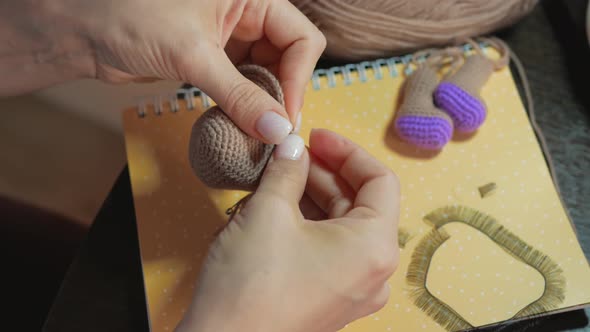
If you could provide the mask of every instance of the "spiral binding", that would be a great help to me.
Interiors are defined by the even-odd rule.
[[[186,88],[177,89],[175,93],[168,95],[162,95],[140,98],[138,109],[138,116],[142,118],[148,114],[149,107],[152,106],[154,114],[160,116],[167,105],[170,112],[175,113],[180,110],[179,104],[179,100],[186,100],[188,110],[194,110],[195,106],[195,98],[199,98],[204,109],[211,106],[210,98],[202,91],[195,87]]]
[[[344,85],[351,85],[354,81],[352,73],[357,72],[358,82],[365,83],[369,81],[368,73],[368,69],[372,69],[372,75],[374,80],[382,80],[385,75],[392,77],[400,76],[397,66],[402,65],[404,69],[404,74],[409,75],[413,70],[411,63],[415,57],[411,54],[408,55],[394,57],[383,59],[379,59],[341,66],[337,66],[325,69],[316,69],[311,78],[312,88],[315,90],[321,90],[321,81],[322,77],[327,78],[328,88],[332,88],[336,87],[336,76],[341,73]],[[138,111],[139,117],[145,117],[148,112],[151,105],[155,115],[161,115],[167,105],[170,112],[175,113],[179,111],[179,100],[186,100],[188,110],[194,110],[196,98],[200,99],[203,108],[207,110],[211,105],[210,97],[201,90],[195,87],[180,88],[173,94],[169,95],[141,98],[139,102]],[[466,55],[474,49],[470,44],[464,44],[463,49]],[[478,45],[485,53],[487,44],[482,42]],[[419,63],[424,61],[428,55],[416,59]]]

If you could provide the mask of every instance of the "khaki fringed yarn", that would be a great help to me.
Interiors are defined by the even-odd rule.
[[[208,110],[197,120],[193,126],[189,143],[189,160],[194,173],[203,183],[210,187],[220,189],[255,191],[256,187],[273,150],[273,145],[265,144],[249,136],[238,128],[217,105]],[[238,68],[242,74],[267,92],[283,105],[284,101],[282,90],[278,81],[269,71],[262,67],[254,65],[245,65]]]
[[[510,26],[534,9],[539,0],[442,0],[438,1],[426,0],[291,0],[326,36],[328,44],[325,54],[329,57],[354,61],[412,52],[422,48],[464,43],[468,38],[483,35]]]

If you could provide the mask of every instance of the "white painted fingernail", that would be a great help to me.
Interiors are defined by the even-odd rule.
[[[293,133],[298,134],[300,132],[302,119],[302,114],[300,111],[297,116],[296,121],[295,127],[293,131]]]
[[[258,120],[256,124],[256,129],[266,140],[272,144],[279,144],[290,134],[293,129],[292,125],[287,119],[276,113],[271,111],[267,111]]]
[[[274,152],[275,158],[279,159],[283,159],[298,160],[301,156],[305,148],[304,140],[299,136],[295,134],[290,134],[281,144],[277,145]]]

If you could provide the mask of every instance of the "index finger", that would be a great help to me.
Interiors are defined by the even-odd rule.
[[[399,212],[399,181],[393,172],[363,149],[346,138],[324,129],[313,129],[310,138],[310,149],[313,154],[324,162],[328,167],[341,176],[356,193],[352,209],[347,215],[367,214],[367,209],[385,218],[397,220]]]
[[[293,124],[303,104],[303,97],[306,86],[311,78],[315,66],[326,45],[326,40],[322,33],[292,4],[288,0],[271,1],[266,15],[264,25],[264,34],[271,43],[282,52],[279,68],[279,79],[284,92],[286,109]]]

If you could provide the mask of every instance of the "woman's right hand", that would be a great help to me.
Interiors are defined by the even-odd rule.
[[[0,86],[0,96],[24,93],[74,78],[91,77],[111,83],[151,81],[155,78],[178,80],[189,83],[200,88],[215,100],[238,127],[250,136],[266,143],[279,144],[296,126],[304,100],[304,90],[310,79],[315,65],[326,44],[326,40],[318,29],[288,0],[46,0],[2,0],[0,6],[0,75],[4,79]],[[235,66],[246,63],[261,65],[272,71],[278,79],[284,92],[285,102],[284,107],[239,72]]]
[[[399,206],[399,185],[396,176],[386,167],[361,148],[347,139],[327,130],[315,130],[311,132],[309,154],[300,137],[291,134],[276,150],[264,173],[258,190],[222,232],[212,246],[198,282],[192,305],[177,329],[178,332],[190,331],[331,332],[338,330],[350,322],[379,310],[388,301],[390,290],[387,281],[396,268],[398,260],[397,229]],[[307,198],[304,216],[301,211],[299,204],[304,193]],[[305,217],[311,213],[315,214],[313,220]]]

